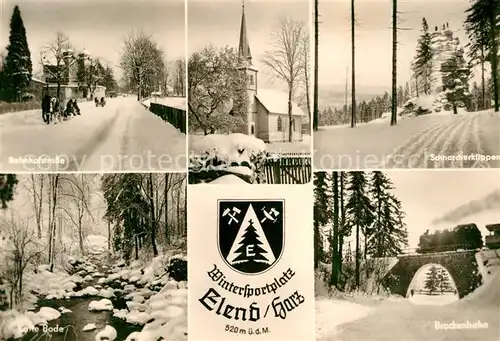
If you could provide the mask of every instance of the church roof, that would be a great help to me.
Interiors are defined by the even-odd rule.
[[[269,89],[259,89],[256,95],[257,100],[265,107],[268,112],[276,114],[288,114],[288,94],[277,90]],[[297,105],[295,101],[292,101],[292,112],[293,116],[307,116],[305,112]]]
[[[245,17],[244,6],[243,4],[242,11],[240,34],[239,44],[238,55],[241,60],[246,61],[250,64],[252,64],[252,58],[248,37],[246,27],[246,22]]]

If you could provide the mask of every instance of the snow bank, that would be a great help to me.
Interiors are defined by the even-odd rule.
[[[220,159],[235,162],[249,161],[251,155],[266,151],[266,145],[263,140],[248,135],[237,133],[225,135],[215,134],[203,136],[197,135],[190,135],[190,154],[199,155],[212,154],[212,153]]]
[[[490,279],[467,296],[461,300],[456,303],[465,307],[473,306],[488,307],[486,306],[496,307],[500,307],[500,271],[497,271]]]
[[[230,175],[225,175],[214,180],[209,183],[211,184],[250,184],[239,177],[235,175],[229,174]]]

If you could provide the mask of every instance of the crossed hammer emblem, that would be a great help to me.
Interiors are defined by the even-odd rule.
[[[222,215],[223,217],[228,216],[230,217],[228,224],[230,225],[234,220],[235,224],[239,222],[235,215],[237,215],[241,213],[241,210],[235,207],[234,207],[231,209],[228,208],[224,210]]]

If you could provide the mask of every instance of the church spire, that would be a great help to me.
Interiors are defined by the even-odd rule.
[[[252,64],[252,59],[251,52],[248,39],[246,28],[245,11],[244,12],[245,7],[244,0],[243,0],[242,5],[242,13],[241,24],[239,44],[239,48],[238,52],[239,58],[243,61],[247,61],[251,66]]]

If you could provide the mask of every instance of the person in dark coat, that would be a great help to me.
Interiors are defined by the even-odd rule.
[[[98,97],[95,97],[94,100],[96,107],[99,105],[99,101]]]
[[[102,97],[101,100],[101,106],[104,106],[106,102],[104,97]]]
[[[80,113],[81,115],[80,110],[78,106],[77,101],[76,99],[73,99],[73,107],[76,115],[80,115]]]
[[[69,99],[67,103],[66,102],[66,107],[64,113],[64,117],[67,118],[73,114],[74,112],[73,103],[72,99]]]
[[[50,97],[47,92],[43,97],[41,106],[42,112],[42,117],[45,123],[49,124],[51,109],[51,97]]]
[[[414,289],[410,289],[412,290],[410,291],[412,298],[414,295]]]

